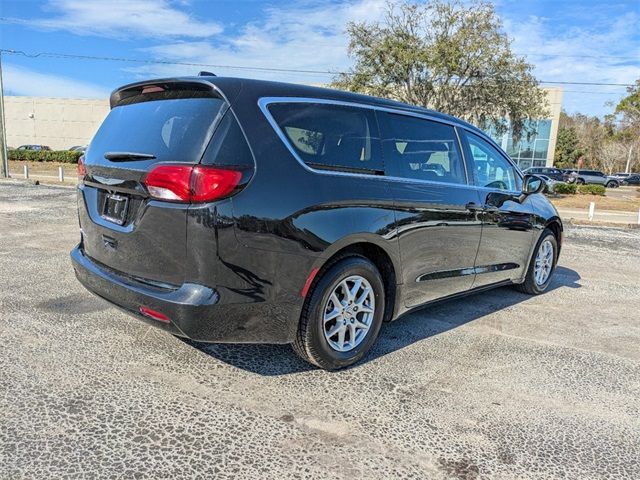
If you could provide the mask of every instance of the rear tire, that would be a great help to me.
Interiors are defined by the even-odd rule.
[[[577,178],[575,183],[578,185],[582,185],[586,183],[585,182],[583,179],[579,178]]]
[[[516,285],[516,288],[522,292],[531,295],[538,295],[545,292],[549,285],[556,266],[558,255],[558,244],[555,236],[550,229],[545,229],[539,239],[530,261],[528,270],[523,283]]]
[[[360,256],[349,256],[338,261],[330,266],[315,283],[305,302],[301,316],[297,334],[292,346],[294,351],[304,360],[326,370],[335,370],[347,367],[357,362],[370,350],[378,335],[383,319],[385,308],[385,298],[384,285],[378,269],[367,258]]]

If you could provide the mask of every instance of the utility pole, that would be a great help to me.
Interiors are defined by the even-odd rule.
[[[6,135],[5,118],[4,97],[2,73],[2,51],[0,51],[0,159],[2,166],[2,176],[8,179],[9,175],[8,157]]]

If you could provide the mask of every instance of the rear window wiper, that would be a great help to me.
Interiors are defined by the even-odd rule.
[[[108,160],[115,161],[141,160],[146,159],[155,159],[156,157],[155,155],[151,154],[135,152],[106,152],[103,157]]]

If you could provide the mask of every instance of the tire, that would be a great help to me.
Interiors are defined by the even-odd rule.
[[[585,182],[583,179],[579,178],[574,182],[578,185],[582,185],[586,183]]]
[[[550,229],[545,229],[539,239],[529,263],[529,266],[523,283],[516,285],[516,288],[522,292],[531,295],[538,295],[544,293],[548,287],[552,278],[556,266],[558,255],[558,244],[555,236]],[[550,270],[544,282],[540,283],[536,282],[536,269],[537,257],[543,245],[547,241],[551,244],[553,251],[550,260]]]
[[[385,294],[383,281],[377,268],[365,257],[355,255],[343,258],[329,266],[314,283],[303,308],[296,337],[292,345],[294,351],[304,360],[326,370],[336,370],[347,367],[357,362],[370,350],[378,335],[383,319],[385,308]],[[343,281],[347,281],[347,288],[354,289],[358,278],[364,279],[369,285],[371,292],[366,302],[362,304],[360,313],[354,313],[353,308],[357,309],[357,303],[349,306],[347,297],[343,295]],[[345,351],[339,351],[340,332],[328,338],[325,334],[325,325],[329,335],[332,329],[341,329],[339,323],[342,319],[344,332],[342,339]],[[337,310],[342,310],[344,314],[325,322],[325,314],[329,317]],[[366,284],[362,281],[360,289],[354,297],[364,297]],[[338,308],[330,297],[335,293],[341,305]],[[373,312],[365,312],[364,308],[368,309],[373,304]],[[368,329],[358,328],[368,322]],[[356,332],[354,339],[351,338],[352,332]]]
[[[619,186],[617,182],[611,181],[609,182],[607,182],[605,186],[607,188],[617,188]]]

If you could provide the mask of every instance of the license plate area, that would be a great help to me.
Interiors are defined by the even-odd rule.
[[[114,193],[107,193],[104,198],[105,198],[101,214],[101,218],[118,225],[123,225],[126,221],[129,202],[129,198],[123,195]]]

